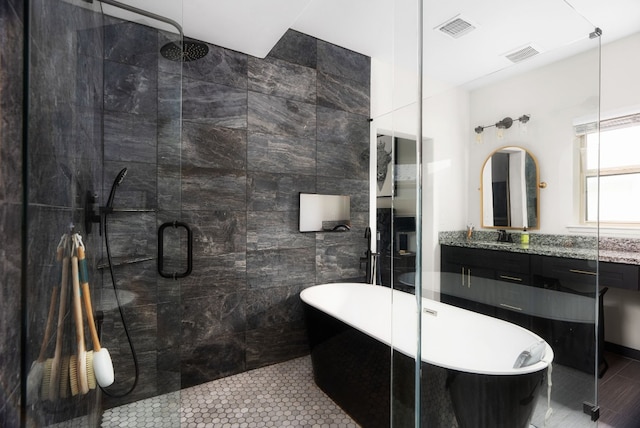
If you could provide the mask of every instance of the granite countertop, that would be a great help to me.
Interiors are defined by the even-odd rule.
[[[568,235],[554,235],[530,234],[530,242],[528,246],[520,245],[520,232],[512,233],[514,243],[497,242],[497,231],[484,231],[474,232],[471,240],[466,240],[466,231],[455,231],[453,232],[439,232],[439,243],[443,245],[504,251],[557,257],[593,260],[597,258],[601,261],[627,264],[640,265],[640,240],[633,239],[601,238],[599,247],[595,237],[591,237]]]

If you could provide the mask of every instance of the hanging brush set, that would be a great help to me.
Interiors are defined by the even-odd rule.
[[[114,370],[109,351],[100,345],[93,314],[85,249],[81,236],[75,233],[70,235],[65,233],[60,240],[56,250],[56,260],[60,267],[60,281],[52,287],[50,302],[43,339],[37,360],[33,362],[27,378],[27,404],[33,404],[40,399],[53,401],[59,398],[86,394],[97,386],[104,388],[110,386],[114,381]],[[64,323],[69,295],[69,271],[71,271],[72,294],[71,299],[76,336],[76,351],[74,355],[62,356],[64,332]],[[47,347],[52,333],[58,294],[59,298],[55,346],[53,358],[46,358]],[[82,304],[84,304],[93,350],[86,350]]]

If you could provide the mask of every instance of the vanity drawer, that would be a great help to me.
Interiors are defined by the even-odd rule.
[[[558,280],[575,284],[581,284],[591,291],[591,286],[595,287],[597,274],[599,268],[599,286],[604,287],[620,288],[631,290],[640,290],[640,267],[636,265],[631,265],[608,262],[601,262],[597,263],[593,260],[573,259],[542,256],[532,256],[532,270],[535,275],[540,275],[546,278],[554,278]]]
[[[640,284],[639,275],[640,267],[636,265],[631,265],[608,262],[600,262],[599,267],[599,285],[606,287],[621,288],[635,291],[640,290]]]
[[[567,258],[540,256],[535,256],[534,267],[534,273],[549,278],[553,278],[575,282],[595,285],[595,281],[597,273],[597,262],[594,260],[572,259]]]
[[[456,263],[471,267],[479,267],[499,271],[528,274],[530,270],[529,255],[522,253],[517,253],[506,251],[499,251],[449,246],[441,246],[441,258],[443,261]]]

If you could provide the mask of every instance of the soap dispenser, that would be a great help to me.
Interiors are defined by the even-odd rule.
[[[529,234],[526,227],[523,230],[522,234],[521,232],[521,244],[522,248],[528,248],[529,246]]]

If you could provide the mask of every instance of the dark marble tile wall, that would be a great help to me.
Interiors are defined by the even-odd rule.
[[[304,288],[318,283],[362,277],[359,261],[365,250],[364,230],[368,222],[369,58],[294,31],[288,31],[265,59],[259,59],[211,45],[209,57],[185,64],[183,103],[183,214],[195,227],[195,273],[182,284],[183,334],[181,365],[183,387],[307,354],[308,350],[299,293]],[[349,233],[298,233],[298,195],[301,191],[351,195],[353,231]]]
[[[126,167],[128,171],[114,198],[115,213],[108,217],[109,247],[116,263],[138,258],[140,263],[115,266],[116,283],[126,302],[124,312],[140,365],[138,384],[133,393],[118,399],[104,397],[103,406],[110,407],[299,356],[308,352],[299,292],[314,283],[360,277],[359,259],[365,250],[364,230],[368,213],[368,91],[369,59],[290,30],[270,56],[262,60],[211,45],[209,55],[200,61],[184,64],[183,70],[156,54],[169,37],[146,27],[105,17],[105,27],[88,28],[72,37],[77,52],[76,71],[50,57],[35,57],[44,64],[76,75],[75,84],[61,80],[46,92],[48,74],[38,70],[36,95],[42,108],[36,112],[33,182],[52,180],[60,186],[59,192],[34,185],[33,230],[45,232],[45,224],[59,229],[77,218],[83,192],[89,188],[101,190],[100,199],[104,205],[117,172]],[[352,195],[353,232],[343,234],[302,234],[298,232],[298,192],[315,192]],[[158,279],[155,269],[157,225],[180,217],[194,228],[194,272],[179,285],[172,280]],[[108,271],[94,272],[102,296],[95,308],[105,315],[101,325],[103,346],[109,349],[117,369],[116,384],[110,391],[119,394],[128,390],[134,380],[133,359],[116,306]],[[91,243],[93,267],[104,263],[106,248],[97,236]],[[58,109],[46,109],[64,92],[74,97]],[[54,57],[74,56],[47,40],[60,54]],[[54,12],[54,6],[42,4],[42,14]],[[182,81],[183,105],[179,104],[179,85]],[[41,251],[51,255],[51,243]],[[123,208],[143,212],[121,212]],[[51,211],[53,204],[64,209]],[[46,302],[44,294],[36,300]]]
[[[21,310],[20,267],[22,192],[22,110],[23,100],[22,96],[23,54],[22,50],[23,36],[23,7],[22,0],[13,0],[0,3],[0,71],[0,235],[3,243],[0,252],[0,300],[2,307],[0,318],[0,426],[10,428],[20,426],[19,410],[20,402],[20,362]]]

